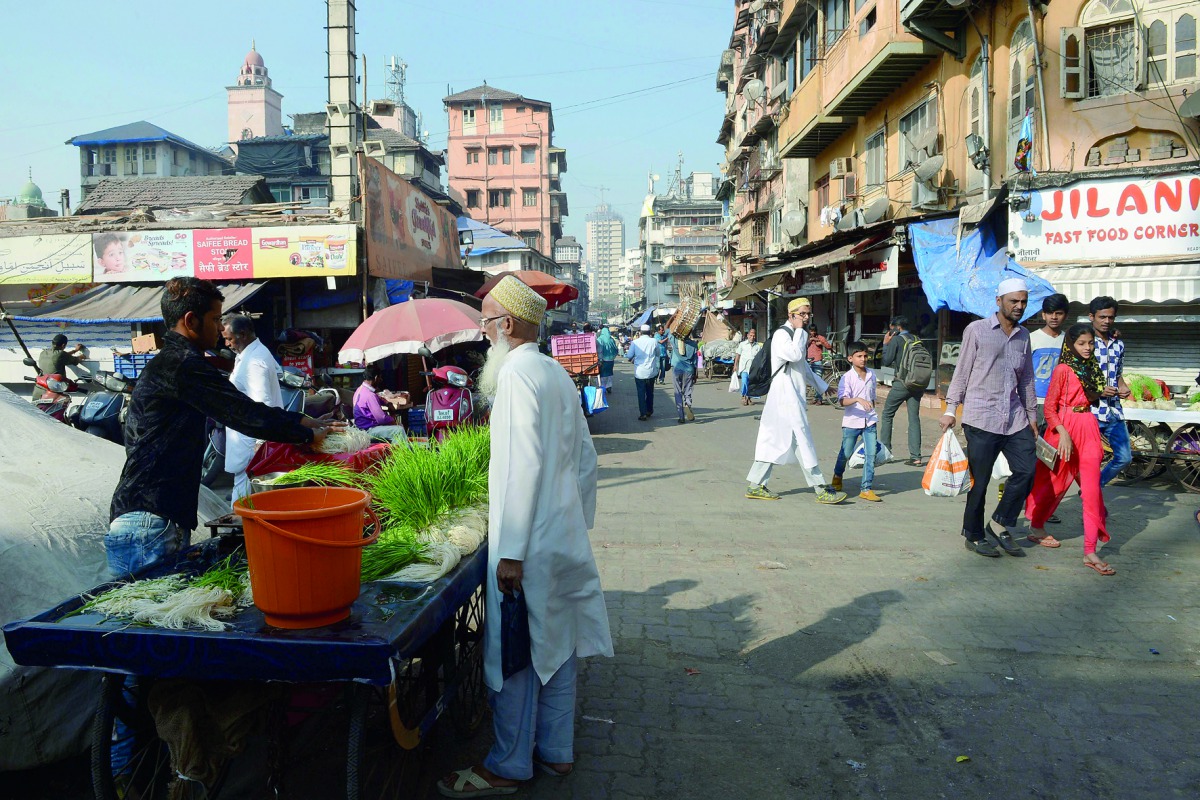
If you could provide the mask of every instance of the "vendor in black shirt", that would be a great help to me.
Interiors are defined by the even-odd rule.
[[[167,330],[160,352],[145,366],[132,393],[125,431],[127,459],[112,500],[110,532],[104,537],[109,567],[118,577],[133,573],[189,544],[191,532],[197,525],[197,510],[203,454],[206,446],[205,423],[207,416],[254,438],[278,442],[319,444],[333,424],[255,402],[237,390],[226,377],[203,359],[203,351],[219,346],[223,297],[212,282],[189,277],[172,279],[165,284],[160,307]]]

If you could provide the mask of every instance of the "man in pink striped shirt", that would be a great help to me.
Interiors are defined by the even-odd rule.
[[[998,455],[1003,452],[1013,473],[1006,483],[989,530],[1006,554],[1023,557],[1024,552],[1014,541],[1008,529],[1015,524],[1031,487],[1036,464],[1037,406],[1029,334],[1020,324],[1028,303],[1028,287],[1022,278],[1003,280],[997,290],[998,313],[967,325],[954,375],[947,393],[947,410],[940,422],[943,432],[955,426],[958,406],[963,406],[962,421],[966,436],[968,461],[973,483],[967,498],[962,529],[967,549],[986,557],[999,557],[1000,553],[986,537],[983,518],[989,478]]]

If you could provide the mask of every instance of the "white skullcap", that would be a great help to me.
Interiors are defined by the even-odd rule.
[[[1021,278],[1011,278],[1001,281],[997,289],[997,295],[998,297],[1017,292],[1028,291],[1028,287],[1025,280]]]
[[[640,327],[640,331],[643,332],[650,332],[652,327],[648,324],[642,324]]]

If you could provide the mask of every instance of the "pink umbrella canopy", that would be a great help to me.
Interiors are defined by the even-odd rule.
[[[479,323],[480,311],[455,300],[432,298],[412,300],[377,311],[358,327],[339,351],[338,358],[340,363],[370,363],[395,354],[416,354],[421,347],[436,351],[454,344],[481,341],[483,337]]]

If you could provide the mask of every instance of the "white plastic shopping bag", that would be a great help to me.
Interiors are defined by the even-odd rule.
[[[730,382],[727,390],[732,393],[740,392],[741,384],[740,375],[734,371],[731,376]]]
[[[1013,474],[1006,458],[1003,453],[999,453],[992,469],[991,478],[994,480],[1003,481]]]
[[[922,485],[927,495],[937,497],[953,497],[970,490],[972,481],[966,456],[952,430],[947,430],[935,448],[924,474]]]
[[[848,468],[853,469],[857,469],[862,468],[865,462],[865,443],[861,438],[848,462]],[[875,466],[881,466],[887,463],[891,458],[891,453],[884,445],[877,443],[876,447]]]

